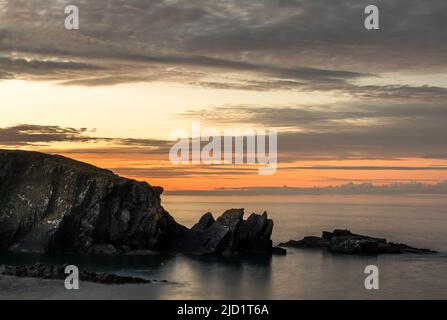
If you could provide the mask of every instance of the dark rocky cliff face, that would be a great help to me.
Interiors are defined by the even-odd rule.
[[[146,183],[122,178],[109,171],[59,156],[53,156],[34,152],[12,151],[0,151],[0,248],[18,252],[60,252],[87,253],[109,243],[109,250],[121,249],[139,249],[162,250],[171,246],[173,235],[180,236],[186,229],[178,224],[160,205],[161,188],[153,187]]]
[[[285,253],[280,248],[272,248],[271,234],[273,227],[273,221],[267,218],[267,214],[260,215],[252,214],[247,220],[243,219],[244,209],[231,209],[215,220],[211,214],[206,214],[191,230],[178,224],[170,214],[163,209],[160,197],[163,188],[151,186],[147,183],[119,177],[112,172],[67,158],[34,152],[0,150],[0,250],[5,251],[29,253],[120,254],[118,253],[141,254],[147,251],[198,254],[269,253]]]

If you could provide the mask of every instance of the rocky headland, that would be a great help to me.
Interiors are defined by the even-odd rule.
[[[166,253],[205,254],[284,254],[286,250],[273,247],[271,239],[273,228],[273,221],[267,217],[267,213],[251,215],[244,221],[244,209],[230,209],[216,219],[208,212],[191,229],[181,225],[161,206],[162,188],[118,176],[112,172],[84,163],[60,156],[33,152],[0,150],[0,250],[17,253],[80,254],[102,255]]]

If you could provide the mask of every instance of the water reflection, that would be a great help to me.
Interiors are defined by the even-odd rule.
[[[57,256],[35,255],[1,255],[0,264],[23,265],[37,263],[60,265],[65,263],[77,265],[81,269],[99,272],[112,272],[124,275],[144,277],[149,279],[168,280],[169,286],[138,288],[142,297],[149,297],[149,290],[151,298],[160,299],[173,299],[187,296],[191,299],[217,299],[222,297],[240,299],[255,294],[258,299],[272,299],[272,256],[230,256],[226,257],[208,256],[162,255],[140,256],[71,256],[67,255]]]

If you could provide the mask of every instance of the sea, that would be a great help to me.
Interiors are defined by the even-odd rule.
[[[266,211],[275,224],[272,238],[275,244],[292,239],[299,239],[311,235],[320,235],[323,230],[349,229],[353,232],[383,238],[393,242],[401,242],[417,247],[437,250],[438,254],[430,255],[402,254],[398,255],[363,256],[337,255],[321,250],[299,249],[289,248],[286,256],[258,257],[203,257],[154,255],[142,257],[133,256],[101,257],[0,255],[0,264],[30,264],[36,262],[56,264],[71,263],[82,269],[168,281],[141,285],[105,285],[81,282],[79,290],[66,290],[63,281],[0,276],[0,299],[92,299],[111,300],[220,299],[264,299],[268,300],[315,299],[447,299],[447,197],[443,195],[370,195],[227,196],[165,196],[163,198],[163,205],[178,222],[190,227],[206,212],[212,212],[216,218],[228,208],[244,208],[246,216],[254,212],[259,213]],[[371,265],[377,266],[379,288],[371,290],[365,289],[365,268]]]

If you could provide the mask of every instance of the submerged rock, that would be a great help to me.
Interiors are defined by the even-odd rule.
[[[43,265],[37,262],[36,264],[27,266],[0,266],[0,274],[6,276],[27,277],[47,279],[58,280],[63,280],[67,278],[68,274],[65,273],[65,268],[67,265],[56,266],[50,265]],[[154,280],[148,280],[140,278],[124,276],[120,276],[112,273],[100,273],[89,271],[83,271],[79,270],[79,280],[82,281],[92,282],[104,284],[143,284],[157,282],[167,282],[164,280],[160,281]]]
[[[267,214],[250,216],[247,221],[243,221],[244,209],[228,210],[216,220],[211,213],[206,213],[193,228],[189,229],[179,224],[161,205],[162,188],[152,186],[147,183],[119,177],[112,172],[64,157],[34,152],[0,150],[0,250],[24,253],[84,254],[103,255],[129,254],[146,252],[210,254],[239,253],[272,253],[272,243],[270,239],[274,222],[267,218]]]
[[[350,233],[352,232],[348,230],[337,230],[337,229],[332,232],[324,231],[321,237],[306,237],[299,241],[291,240],[285,243],[282,243],[278,246],[286,247],[327,249],[329,252],[334,253],[360,255],[393,254],[409,253],[424,254],[437,253],[428,249],[421,249],[412,247],[405,244],[398,244],[386,241],[386,239]]]

